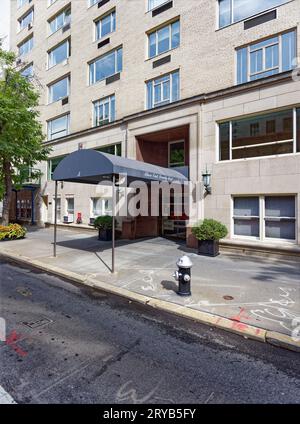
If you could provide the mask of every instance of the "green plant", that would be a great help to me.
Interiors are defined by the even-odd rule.
[[[194,226],[192,229],[192,234],[199,240],[219,240],[227,236],[228,232],[227,227],[218,221],[211,219],[204,219],[203,221],[196,224]]]
[[[16,57],[14,53],[4,51],[1,47],[1,40],[0,43],[0,69],[1,73],[0,82],[0,198],[3,202],[2,218],[1,219],[3,225],[9,225],[9,214],[12,197],[12,189],[21,187],[23,183],[24,178],[27,179],[29,175],[24,174],[24,169],[29,169],[39,162],[46,160],[51,150],[49,147],[45,146],[43,142],[45,138],[42,126],[40,122],[38,109],[39,101],[39,93],[32,80],[27,79],[20,73],[18,68],[15,64]]]
[[[112,229],[113,222],[113,218],[111,216],[107,215],[103,216],[100,216],[95,219],[94,224],[95,228],[97,228],[101,230],[108,230]]]
[[[0,226],[0,240],[4,240],[7,239],[12,240],[24,238],[26,234],[26,229],[18,224],[10,224],[7,226]]]

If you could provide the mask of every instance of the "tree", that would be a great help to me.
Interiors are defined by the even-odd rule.
[[[32,82],[28,79],[22,76],[15,66],[15,57],[14,53],[4,51],[1,47],[0,42],[0,200],[3,199],[2,225],[7,225],[9,221],[9,211],[12,194],[12,188],[21,185],[24,174],[24,169],[29,169],[39,162],[47,159],[50,149],[43,145],[44,137],[41,124],[38,120],[39,114],[37,110],[39,98],[39,94]]]

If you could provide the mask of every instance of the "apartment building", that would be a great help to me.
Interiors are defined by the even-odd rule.
[[[187,167],[190,181],[202,181],[206,169],[210,175],[211,191],[200,200],[197,211],[198,219],[208,217],[222,221],[230,229],[226,245],[298,249],[300,242],[300,77],[297,73],[300,51],[300,0],[48,0],[12,0],[11,27],[11,47],[18,53],[18,65],[24,76],[35,80],[41,90],[40,117],[46,136],[46,144],[52,147],[51,159],[41,165],[43,176],[36,198],[37,206],[36,221],[53,223],[54,201],[54,184],[50,176],[64,156],[79,149],[94,149],[166,167]],[[70,226],[80,212],[84,225],[88,225],[96,215],[111,213],[111,192],[100,187],[64,183],[59,186],[58,219]],[[150,221],[134,218],[130,238],[148,235],[169,235],[184,238],[191,247],[194,243],[186,217],[169,217]]]

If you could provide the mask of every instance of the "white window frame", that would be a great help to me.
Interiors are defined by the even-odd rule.
[[[29,53],[33,48],[33,36],[30,37],[20,44],[19,43],[18,49],[19,53],[19,57],[23,56]],[[29,48],[26,52],[22,53],[20,52],[20,48],[26,45],[27,43],[29,47]]]
[[[75,213],[75,197],[72,195],[68,195],[67,197],[66,195],[65,202],[65,213],[67,216],[71,215],[74,219]],[[74,204],[73,212],[69,212],[68,205],[69,200],[73,200],[73,206]]]
[[[179,34],[180,32],[180,19],[176,19],[176,20],[153,31],[149,33],[148,34],[148,53],[147,55],[149,59],[151,59],[161,54],[163,54],[173,49],[172,46],[172,25],[178,22],[179,22]],[[163,29],[167,28],[168,26],[169,32],[169,44],[168,49],[163,52],[158,53],[158,32]],[[151,56],[150,55],[150,38],[154,33],[155,35],[155,55]],[[176,47],[177,48],[180,46]]]
[[[29,0],[18,0],[17,3],[17,9],[19,9],[25,5],[29,3]]]
[[[116,31],[116,10],[114,9],[109,12],[103,15],[99,18],[94,21],[94,26],[95,24],[94,31],[94,40],[97,41],[101,40],[104,36],[102,34],[102,21],[109,16],[110,16],[110,32],[104,35],[106,36]],[[99,37],[97,37],[98,33],[97,26],[98,28],[98,23],[100,27],[99,33]],[[113,23],[115,19],[115,28],[113,27]],[[113,15],[115,16],[113,20]]]
[[[146,81],[146,107],[148,110],[148,84],[151,83],[152,85],[152,100],[151,109],[154,108],[164,105],[170,104],[174,102],[173,97],[173,76],[178,73],[179,81],[179,99],[180,97],[180,74],[179,70],[177,70],[170,73],[160,76],[149,81]],[[163,100],[157,103],[155,103],[155,87],[160,84],[163,88],[163,84],[167,83],[168,81],[170,85],[170,97],[169,101],[165,100]],[[168,80],[157,82],[157,81],[163,79],[161,78],[168,77]],[[163,95],[163,90],[161,88],[161,99]]]
[[[154,0],[147,0],[148,6],[148,12],[149,12],[156,9],[164,4],[169,2],[169,0],[161,0],[159,4],[151,6],[151,3],[156,1]]]
[[[34,77],[34,65],[32,61],[31,63],[24,67],[20,72],[21,75],[25,78],[26,78],[30,79]],[[28,76],[23,75],[23,74],[27,69],[31,68],[32,68],[32,74]]]
[[[58,44],[49,50],[47,56],[47,69],[50,69],[68,60],[70,56],[70,39],[68,39]],[[67,43],[67,57],[60,62],[55,64],[51,64],[52,60],[51,61],[51,56],[54,51],[65,43]]]
[[[109,115],[108,122],[109,123],[113,122],[112,117],[112,103],[113,99],[115,104],[115,96],[114,94],[101,99],[97,100],[93,102],[93,126],[96,127],[102,125],[96,122],[98,122],[97,119],[96,108],[100,108],[101,104],[102,105],[108,104],[109,113],[107,114]],[[116,111],[114,111],[114,116],[116,113]]]
[[[93,85],[110,77],[122,71],[118,71],[118,51],[123,49],[123,47],[120,47],[113,50],[101,56],[89,63],[89,85]],[[96,81],[96,63],[100,60],[106,56],[111,55],[109,54],[114,54],[115,69],[113,74],[105,76],[105,77]],[[123,51],[122,52],[122,70],[123,68]],[[91,75],[93,76],[91,79]],[[92,71],[91,69],[92,66]]]
[[[298,218],[297,203],[297,195],[293,194],[288,194],[284,195],[271,193],[273,194],[255,195],[236,195],[232,196],[231,203],[231,238],[235,239],[252,241],[282,243],[293,244],[297,244],[297,232]],[[282,239],[278,238],[266,237],[266,221],[268,220],[265,215],[265,197],[294,197],[295,201],[295,217],[282,217],[279,219],[287,219],[295,221],[295,239]],[[259,237],[252,236],[248,236],[236,235],[234,232],[234,227],[235,219],[244,218],[244,217],[234,215],[234,199],[241,198],[257,198],[259,202],[259,216],[247,216],[250,220],[251,218],[256,219],[258,218],[259,224]]]
[[[168,167],[171,168],[184,166],[186,158],[185,145],[185,140],[183,139],[179,139],[181,140],[173,141],[168,143]],[[184,149],[184,161],[183,159],[184,164],[182,165],[171,164],[170,160],[171,156],[170,151],[171,150],[170,148],[172,144],[177,144],[179,143],[183,143]]]
[[[48,104],[51,104],[59,101],[69,96],[70,92],[70,75],[66,75],[68,76],[63,77],[56,81],[48,85]],[[64,96],[56,100],[53,100],[53,86],[62,81],[64,80],[67,79],[67,94]]]
[[[100,2],[100,0],[88,0],[88,7],[91,7]]]
[[[273,6],[265,9],[260,12],[255,12],[251,14],[250,15],[238,20],[234,20],[234,9],[233,4],[234,0],[230,0],[231,3],[230,8],[231,16],[230,23],[226,25],[222,26],[220,26],[220,0],[218,0],[217,3],[217,11],[218,9],[217,20],[218,24],[217,27],[218,29],[222,29],[227,27],[236,23],[245,21],[253,17],[258,16],[267,12],[278,8],[292,1],[293,0],[285,0],[284,3],[278,4],[277,6]]]
[[[270,43],[262,47],[259,47],[253,50],[251,50],[252,45],[258,44],[265,40],[263,40],[252,43],[244,47],[236,49],[236,63],[238,63],[237,60],[238,52],[246,47],[247,51],[247,82],[253,81],[250,77],[256,76],[278,69],[276,75],[283,72],[282,65],[283,60],[282,37],[287,33],[295,33],[296,38],[296,31],[290,31],[269,37]],[[275,46],[278,45],[278,59],[279,61],[278,66],[276,66],[269,68],[266,67],[266,49],[272,46]],[[262,50],[263,54],[263,69],[260,71],[251,74],[251,54],[261,50]],[[238,70],[236,65],[236,84],[238,84]],[[278,38],[278,42],[270,41],[277,37]]]
[[[286,153],[279,155],[259,156],[255,156],[247,158],[232,159],[232,151],[245,148],[245,146],[238,148],[232,148],[232,126],[233,122],[243,119],[243,117],[236,118],[232,120],[228,121],[228,120],[217,123],[217,138],[216,136],[217,144],[217,162],[223,163],[230,162],[242,161],[259,159],[275,157],[281,157],[288,156],[294,154],[300,153],[300,152],[297,152],[297,111],[300,107],[300,104],[299,107],[269,111],[268,114],[274,113],[286,110],[287,111],[293,111],[293,139],[271,142],[260,144],[252,145],[248,147],[250,148],[264,146],[275,144],[280,144],[289,143],[293,142],[293,153]],[[219,138],[220,130],[220,125],[229,121],[229,160],[221,160],[220,157],[220,136]],[[265,115],[266,113],[254,115],[256,116]]]
[[[29,11],[20,18],[18,19],[19,27],[19,31],[21,31],[26,28],[27,28],[29,24],[33,25],[34,15],[34,10],[32,7]],[[24,25],[22,24],[27,17],[30,16],[31,14],[31,20],[29,21]]]
[[[70,131],[70,113],[68,113],[54,118],[48,121],[47,122],[47,131],[48,141],[55,140],[66,136],[69,135]],[[67,121],[65,122],[67,123],[66,128],[66,134],[60,137],[53,138],[53,133],[51,129],[51,128],[53,121],[65,117],[66,117]],[[64,131],[60,131],[56,133],[54,134],[57,134],[62,132]]]
[[[90,217],[92,218],[96,218],[99,216],[111,216],[112,212],[112,209],[108,210],[105,207],[105,202],[107,201],[112,203],[112,198],[110,197],[91,197],[91,206]],[[100,201],[101,205],[100,208],[100,212],[99,214],[95,214],[94,211],[94,200]]]
[[[49,7],[57,1],[58,0],[48,0],[47,8],[48,7]]]
[[[62,11],[57,14],[52,18],[48,21],[48,31],[49,35],[51,35],[55,33],[66,25],[71,22],[71,11],[71,7],[69,6]],[[58,26],[57,21],[57,20],[62,14],[63,16],[63,21],[62,25]],[[52,31],[51,28],[51,23],[54,21],[56,21],[56,25],[55,30]],[[67,12],[70,12],[68,15],[67,16]]]

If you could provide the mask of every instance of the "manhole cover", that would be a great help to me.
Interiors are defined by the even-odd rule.
[[[52,320],[45,318],[43,318],[39,320],[34,322],[23,322],[22,324],[28,327],[33,329],[47,325],[53,322]]]
[[[26,297],[30,296],[33,294],[27,289],[22,287],[18,287],[16,290],[18,293]]]
[[[234,300],[234,297],[228,295],[224,295],[226,296],[223,296],[223,299],[230,301],[230,300]]]

